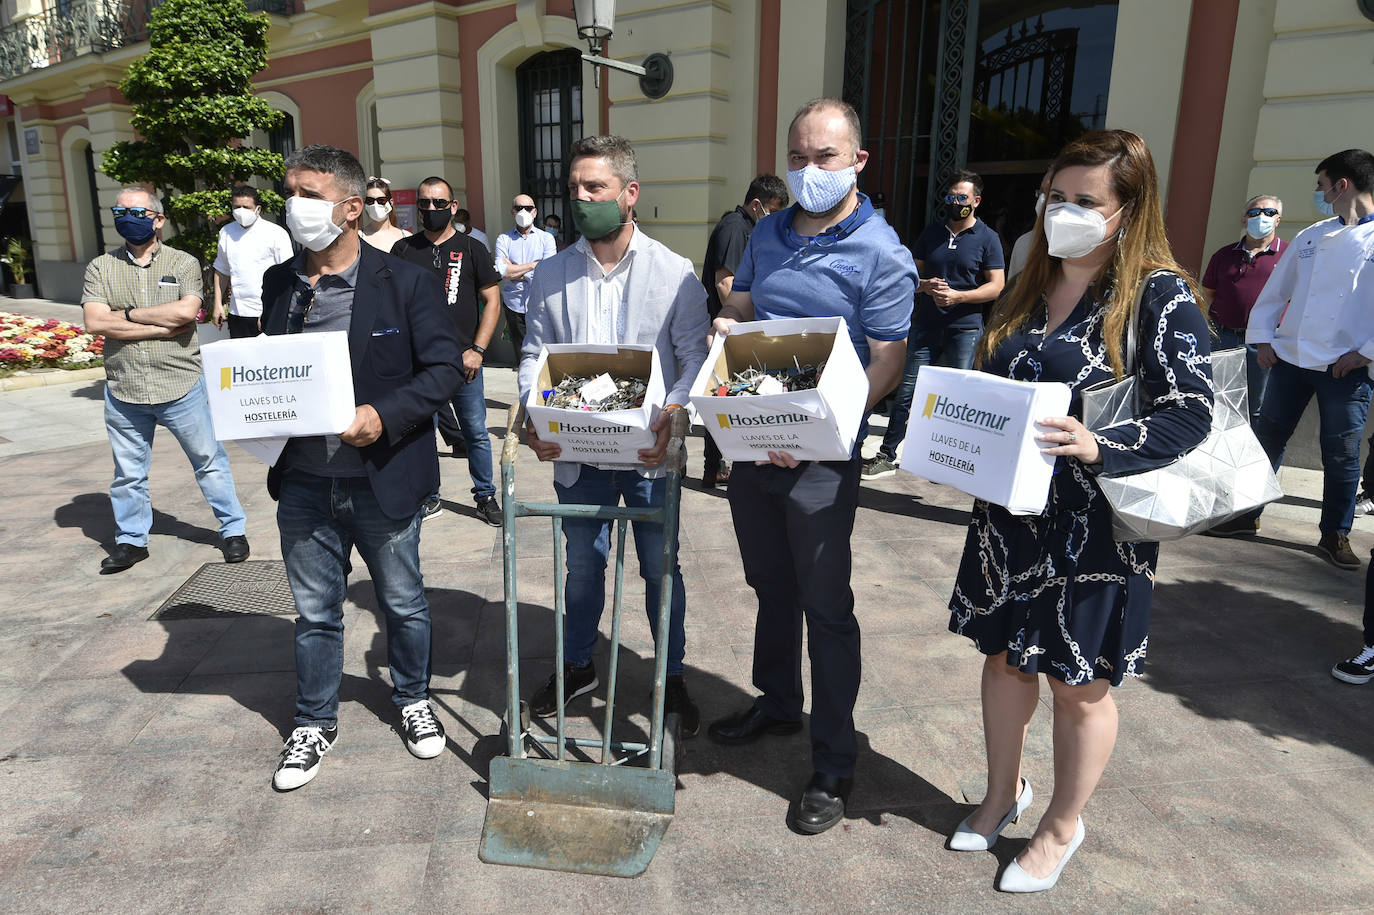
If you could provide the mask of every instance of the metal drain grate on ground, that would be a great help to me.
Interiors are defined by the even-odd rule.
[[[233,564],[218,562],[205,564],[174,592],[150,618],[156,620],[186,620],[248,615],[294,615],[295,607],[282,561],[257,560]]]

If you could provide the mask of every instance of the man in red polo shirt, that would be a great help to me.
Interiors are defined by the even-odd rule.
[[[1215,350],[1246,346],[1249,411],[1252,420],[1258,413],[1268,371],[1259,367],[1257,359],[1257,346],[1244,344],[1250,312],[1286,246],[1276,234],[1276,228],[1282,217],[1282,201],[1271,195],[1258,195],[1248,200],[1242,220],[1246,232],[1237,243],[1224,246],[1212,255],[1202,279],[1203,291],[1209,306],[1209,316],[1216,326],[1219,337]]]

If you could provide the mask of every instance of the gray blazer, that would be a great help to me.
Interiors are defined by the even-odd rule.
[[[633,257],[626,282],[619,343],[653,344],[658,352],[667,402],[688,405],[688,391],[707,355],[706,338],[709,328],[705,290],[690,261],[651,238],[636,226],[626,257]],[[589,343],[588,304],[594,292],[589,250],[584,240],[541,262],[534,272],[527,301],[526,332],[520,358],[519,384],[522,403],[533,385],[535,368],[542,347],[548,343]],[[576,465],[567,465],[569,470],[555,475],[565,486],[576,479]]]

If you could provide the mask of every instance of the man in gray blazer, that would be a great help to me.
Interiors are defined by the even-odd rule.
[[[630,216],[639,194],[636,154],[626,140],[615,135],[583,138],[572,145],[569,179],[572,215],[582,237],[576,244],[541,262],[531,278],[519,378],[522,400],[529,394],[541,348],[547,343],[654,344],[658,354],[668,401],[652,425],[657,444],[639,452],[640,465],[596,465],[565,462],[555,467],[555,489],[561,503],[609,505],[660,506],[667,490],[663,467],[669,438],[669,413],[686,405],[689,387],[705,359],[708,328],[705,292],[690,261],[643,234]],[[605,571],[609,550],[610,521],[565,519],[567,571],[565,587],[565,702],[591,691],[599,685],[592,659],[605,597]],[[700,713],[688,694],[683,677],[685,588],[679,567],[673,568],[665,711],[680,713],[684,737],[696,734]],[[650,625],[656,631],[662,574],[663,525],[635,523],[634,536]],[[556,674],[530,698],[532,714],[547,715],[556,711]],[[527,441],[541,461],[558,460],[559,445],[539,439],[532,424],[527,427]]]

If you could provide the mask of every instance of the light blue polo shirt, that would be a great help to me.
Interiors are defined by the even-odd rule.
[[[852,342],[865,367],[869,360],[868,338],[884,341],[902,340],[908,336],[918,276],[912,256],[883,218],[876,214],[866,194],[858,194],[859,206],[847,219],[816,237],[800,236],[792,230],[797,205],[763,219],[755,227],[734,278],[733,289],[750,293],[756,320],[783,318],[840,316],[845,319]]]

